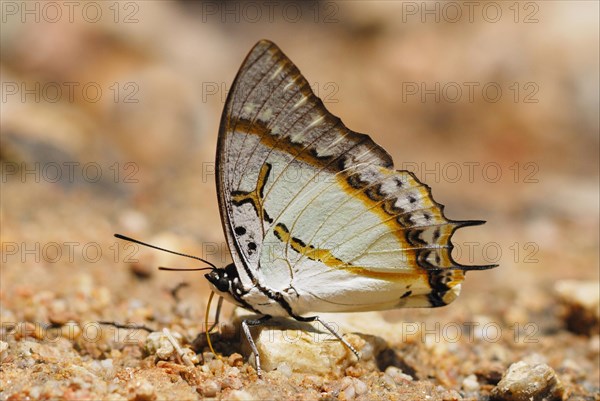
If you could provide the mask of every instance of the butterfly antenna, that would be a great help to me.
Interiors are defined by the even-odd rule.
[[[212,263],[202,258],[187,254],[177,252],[146,243],[120,234],[113,234],[116,238],[135,243],[152,248],[163,251],[169,253],[194,259],[201,261],[207,264],[212,268],[217,269],[217,267]],[[197,269],[180,269],[183,270],[199,270],[210,269],[208,268],[201,268]],[[161,270],[179,270],[177,269],[165,268],[161,268]]]

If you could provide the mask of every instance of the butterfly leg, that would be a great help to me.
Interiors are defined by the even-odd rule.
[[[258,350],[252,337],[249,328],[251,326],[256,326],[262,324],[272,318],[270,315],[265,315],[258,319],[254,320],[242,320],[242,326],[244,333],[255,356],[255,362],[256,366],[257,374],[260,378],[262,375],[262,371],[260,365],[260,359],[259,355]]]
[[[324,321],[318,316],[307,317],[297,316],[293,316],[297,321],[311,322],[316,321],[320,323],[333,335],[346,346],[349,350],[353,352],[356,357],[360,360],[360,355],[356,349],[341,336],[334,330],[334,328]]]

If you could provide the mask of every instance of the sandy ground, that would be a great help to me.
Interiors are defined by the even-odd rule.
[[[234,3],[129,2],[100,5],[26,2],[2,2],[1,186],[0,399],[126,399],[130,400],[193,399],[405,400],[540,399],[600,400],[598,304],[599,257],[598,3],[588,1],[454,4],[331,2],[297,4],[277,1],[271,10]],[[230,260],[220,222],[214,180],[214,156],[219,119],[227,91],[245,54],[261,37],[273,40],[299,67],[328,108],[354,130],[367,133],[393,156],[397,168],[412,170],[429,185],[451,219],[487,219],[486,225],[460,230],[455,237],[455,258],[464,263],[498,263],[496,270],[469,273],[460,298],[446,308],[328,316],[366,355],[358,362],[344,349],[316,341],[317,351],[336,356],[324,372],[315,365],[300,369],[284,348],[282,360],[258,379],[231,306],[224,306],[221,323],[213,337],[220,359],[210,352],[202,336],[209,289],[200,272],[161,272],[157,266],[198,267],[195,261],[134,246],[112,238],[116,231],[174,250],[197,255],[223,266]],[[166,327],[186,352],[187,365],[159,336]],[[273,328],[272,347],[265,341],[265,358],[275,357],[285,325]],[[157,335],[142,329],[116,329],[99,321],[143,325]]]

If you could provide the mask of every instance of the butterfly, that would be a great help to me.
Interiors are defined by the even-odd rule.
[[[391,156],[367,135],[352,131],[327,110],[298,69],[273,42],[261,40],[252,49],[242,64],[228,94],[220,123],[216,156],[216,181],[221,218],[233,262],[224,268],[211,267],[206,277],[215,293],[220,296],[217,314],[223,299],[257,314],[260,318],[242,321],[242,328],[254,354],[257,373],[261,374],[259,353],[248,328],[274,317],[288,317],[305,322],[319,322],[358,357],[358,352],[326,322],[319,318],[318,312],[352,312],[385,310],[409,307],[440,307],[448,304],[458,297],[466,271],[490,269],[497,265],[465,266],[453,260],[451,237],[458,228],[483,224],[477,220],[457,221],[446,218],[442,206],[432,198],[431,190],[411,172],[394,170]]]
[[[247,326],[259,324],[274,316],[290,317],[299,321],[318,321],[358,356],[357,351],[317,315],[306,314],[322,312],[352,312],[382,310],[409,307],[439,307],[452,302],[458,295],[466,271],[488,269],[496,265],[466,266],[453,261],[451,238],[457,228],[482,224],[484,221],[455,221],[444,217],[443,206],[433,200],[430,189],[411,172],[394,170],[391,156],[368,136],[348,129],[341,120],[327,110],[298,69],[273,42],[261,40],[252,49],[242,64],[227,97],[220,124],[216,156],[216,181],[222,223],[233,261],[225,269],[214,269],[205,276],[216,293],[229,301],[263,317],[242,324],[260,370],[260,360]]]

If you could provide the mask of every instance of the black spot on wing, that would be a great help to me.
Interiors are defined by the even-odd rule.
[[[263,217],[265,221],[269,223],[273,223],[273,219],[269,216],[266,210],[267,209],[263,209]]]
[[[294,242],[298,245],[303,248],[306,247],[306,243],[300,239],[296,238],[297,237],[292,237],[292,241]],[[315,248],[311,245],[310,248],[313,249]]]
[[[402,180],[398,177],[394,177],[393,179],[396,184],[396,185],[398,188],[402,188],[404,184],[403,184]]]

